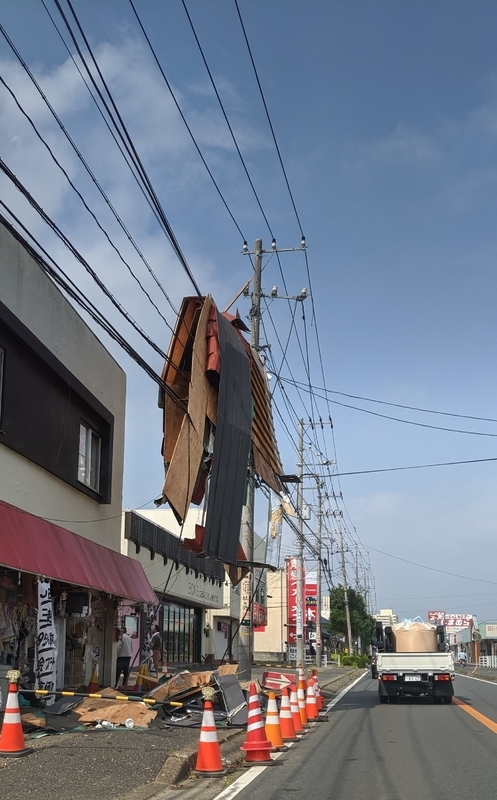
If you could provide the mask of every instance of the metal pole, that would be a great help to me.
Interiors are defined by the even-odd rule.
[[[340,544],[341,554],[342,570],[344,586],[344,596],[347,630],[348,648],[349,654],[352,655],[353,651],[353,644],[351,627],[350,612],[348,597],[348,592],[347,577],[345,565],[345,560],[343,542],[343,533],[340,527]]]
[[[297,608],[296,621],[296,658],[297,666],[304,666],[305,662],[303,614],[303,523],[302,515],[303,509],[303,488],[302,484],[303,478],[303,421],[301,418],[299,425],[298,472],[299,482],[297,485],[297,504],[298,530],[297,553],[297,576],[296,587],[297,593],[296,604]]]
[[[241,582],[241,592],[239,642],[239,671],[245,680],[251,680],[251,673],[253,649],[252,601],[253,587],[253,575],[251,571]],[[255,243],[254,274],[251,315],[251,344],[253,349],[259,351],[260,322],[261,275],[262,269],[262,239],[257,239]],[[241,534],[241,543],[248,562],[253,561],[254,541],[254,519],[255,491],[254,474],[251,462],[248,469],[247,501],[245,506]]]
[[[317,572],[317,604],[316,627],[316,661],[317,667],[321,667],[322,663],[322,642],[321,619],[321,604],[322,600],[321,593],[321,534],[322,512],[322,502],[321,483],[317,479],[318,503],[317,538],[317,545],[318,553],[316,574]]]

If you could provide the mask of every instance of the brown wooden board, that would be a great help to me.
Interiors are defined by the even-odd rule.
[[[184,519],[187,513],[200,468],[204,447],[204,436],[209,384],[205,374],[206,358],[206,330],[212,302],[211,297],[206,297],[197,324],[192,354],[191,377],[188,402],[188,416],[184,417],[164,483],[164,495],[180,517]]]
[[[120,725],[124,725],[126,719],[132,719],[135,725],[139,727],[146,727],[157,716],[157,711],[149,708],[145,704],[138,702],[127,702],[113,703],[110,701],[95,701],[98,705],[88,707],[82,710],[80,705],[74,713],[78,714],[80,722],[84,724],[94,723],[100,720],[105,720]]]

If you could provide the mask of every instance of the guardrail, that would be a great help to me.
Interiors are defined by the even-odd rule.
[[[482,667],[497,669],[497,656],[480,656],[478,664],[481,668]]]

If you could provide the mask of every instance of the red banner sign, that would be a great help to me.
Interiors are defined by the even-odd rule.
[[[428,621],[437,625],[444,625],[449,628],[462,627],[472,627],[473,615],[471,614],[459,614],[447,613],[443,611],[428,611]]]

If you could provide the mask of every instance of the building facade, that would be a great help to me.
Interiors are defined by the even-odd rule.
[[[125,597],[141,605],[155,599],[141,566],[120,554],[126,375],[43,269],[44,262],[4,219],[0,227],[0,528],[0,669],[19,667],[25,685],[31,685],[45,673],[50,671],[49,685],[78,687],[87,683],[96,670],[100,682],[111,683],[113,678],[118,603]],[[44,623],[47,651],[43,652],[40,631]]]
[[[233,621],[229,582],[223,566],[217,559],[198,556],[183,546],[182,541],[192,537],[200,511],[191,509],[184,526],[180,528],[171,510],[162,509],[153,510],[125,511],[122,530],[122,552],[138,560],[142,566],[156,594],[157,615],[155,620],[160,627],[162,639],[162,661],[170,666],[184,665],[211,662],[215,659],[229,658],[232,625]],[[136,659],[140,658],[138,651],[142,645],[146,629],[145,620],[141,620],[140,635],[135,643]]]

